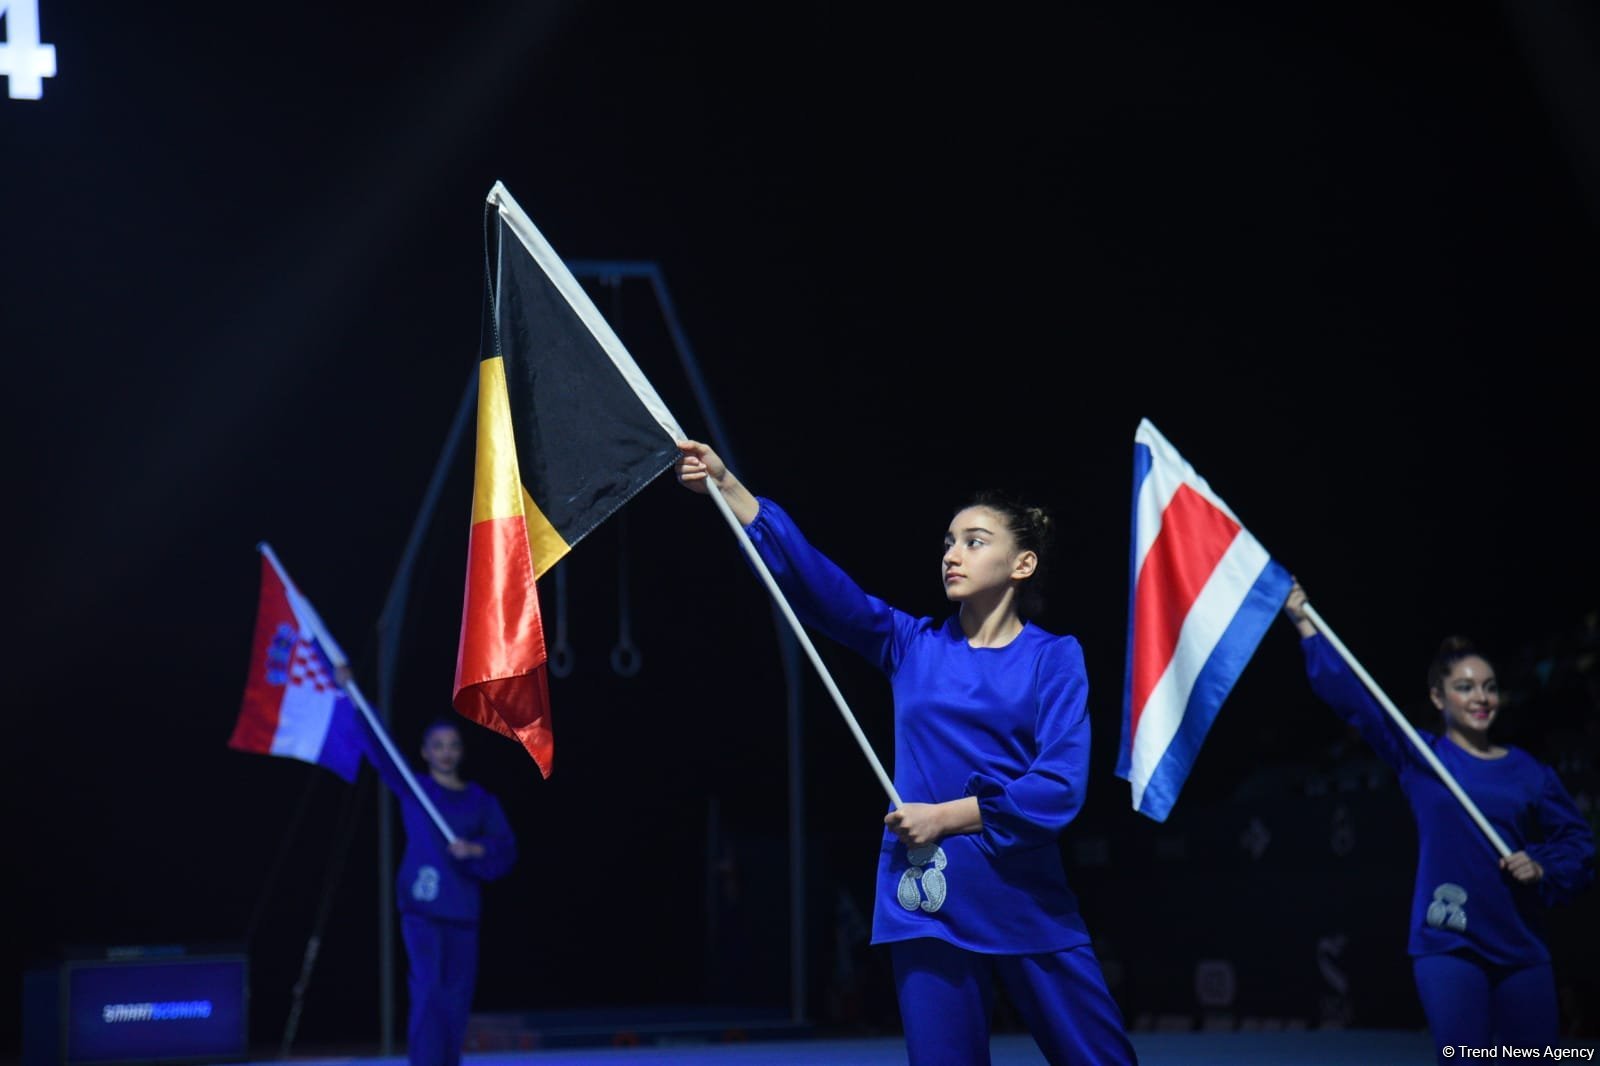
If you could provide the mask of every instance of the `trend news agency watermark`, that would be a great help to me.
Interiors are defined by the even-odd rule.
[[[1539,1046],[1529,1047],[1506,1045],[1481,1047],[1465,1045],[1445,1045],[1440,1050],[1444,1058],[1479,1059],[1498,1059],[1590,1062],[1594,1060],[1596,1052],[1594,1048]]]

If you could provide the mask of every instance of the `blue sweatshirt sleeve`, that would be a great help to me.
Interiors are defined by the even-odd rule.
[[[482,882],[496,880],[508,873],[517,859],[516,839],[500,804],[491,794],[485,792],[484,827],[482,838],[476,841],[485,848],[485,855],[468,860],[465,864],[466,871]]]
[[[1073,637],[1059,637],[1039,659],[1033,684],[1037,693],[1036,750],[1031,763],[1019,777],[1009,783],[981,773],[972,773],[967,782],[967,793],[977,798],[983,825],[978,847],[991,854],[1052,844],[1082,808],[1088,778],[1091,734],[1087,710],[1087,676],[1080,643]]]
[[[416,844],[442,856],[447,845],[444,835],[389,757],[380,753],[379,760],[372,762],[379,778],[389,789],[399,807],[409,846]],[[421,779],[413,775],[420,787],[426,788]]]
[[[758,515],[745,529],[755,547],[800,620],[855,651],[887,672],[892,669],[894,656],[895,611],[882,600],[866,594],[849,576],[808,542],[785,511],[770,500],[758,496]]]
[[[1595,839],[1591,827],[1561,783],[1553,767],[1542,766],[1543,782],[1535,814],[1544,837],[1537,843],[1529,844],[1525,850],[1543,869],[1544,873],[1538,885],[1541,898],[1547,906],[1569,902],[1594,881]]]
[[[1415,748],[1401,733],[1389,715],[1324,636],[1317,634],[1301,639],[1307,675],[1314,693],[1345,721],[1354,726],[1382,760],[1398,772],[1413,761]]]

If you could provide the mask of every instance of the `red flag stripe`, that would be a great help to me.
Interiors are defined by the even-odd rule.
[[[1136,731],[1146,701],[1165,671],[1175,649],[1185,619],[1191,607],[1240,530],[1240,524],[1187,485],[1180,485],[1163,512],[1161,528],[1140,570],[1135,597],[1133,698],[1130,710],[1132,736]]]
[[[553,735],[549,710],[547,668],[543,663],[526,675],[482,682],[459,691],[455,700],[456,709],[465,717],[509,737],[519,743],[535,761],[544,777],[548,779],[553,768]]]
[[[475,522],[470,534],[462,624],[453,701],[460,714],[522,743],[547,777],[551,771],[552,749],[546,670],[546,649],[528,545],[527,525],[521,514]]]
[[[268,680],[269,652],[279,635],[280,625],[294,625],[294,616],[285,590],[268,560],[263,556],[257,616],[251,651],[251,657],[241,711],[227,745],[232,749],[263,754],[271,754],[278,728],[284,691],[284,683],[273,684]],[[299,633],[296,627],[289,638],[290,650]],[[288,655],[282,655],[283,667],[288,667]]]

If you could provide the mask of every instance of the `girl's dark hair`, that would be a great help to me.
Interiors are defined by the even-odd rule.
[[[1017,607],[1019,615],[1025,618],[1035,618],[1044,611],[1043,586],[1055,534],[1055,520],[1046,508],[1025,503],[1016,493],[998,489],[986,489],[974,493],[954,513],[973,507],[987,508],[1003,519],[1019,550],[1033,551],[1037,560],[1033,574],[1017,588]]]
[[[431,734],[441,729],[451,729],[461,736],[462,732],[459,726],[459,720],[443,715],[432,718],[426,725],[420,733],[421,742],[425,743]]]
[[[1428,686],[1430,691],[1442,688],[1444,680],[1458,662],[1465,658],[1475,656],[1489,662],[1488,658],[1481,653],[1467,637],[1456,635],[1445,637],[1428,668]]]

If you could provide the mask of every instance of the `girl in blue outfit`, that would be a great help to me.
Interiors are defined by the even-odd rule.
[[[1416,984],[1441,1063],[1444,1047],[1555,1046],[1559,1040],[1559,1014],[1551,961],[1543,930],[1546,908],[1569,900],[1594,879],[1594,834],[1553,770],[1520,749],[1494,743],[1488,733],[1499,711],[1499,690],[1492,665],[1459,636],[1445,640],[1428,671],[1429,696],[1442,717],[1442,736],[1418,731],[1438,759],[1513,852],[1504,858],[1336,650],[1304,613],[1306,593],[1296,582],[1283,609],[1300,634],[1312,691],[1355,727],[1396,774],[1418,826],[1419,850],[1408,943]]]
[[[909,801],[888,813],[879,857],[871,942],[889,946],[911,1066],[981,1066],[988,1063],[994,980],[998,978],[1050,1063],[1106,1065],[1136,1062],[1118,1007],[1108,992],[1075,898],[1066,881],[1057,837],[1082,806],[1089,768],[1090,732],[1084,659],[1077,639],[1047,633],[1025,619],[1024,595],[1036,588],[1049,530],[1045,514],[995,497],[981,497],[955,515],[946,534],[940,573],[947,597],[959,610],[944,622],[910,616],[869,595],[806,541],[787,514],[771,500],[754,497],[705,444],[684,441],[676,475],[685,486],[702,493],[713,480],[801,619],[879,666],[890,678],[895,706],[894,788]]]
[[[450,845],[407,786],[389,783],[401,806],[407,842],[397,877],[397,898],[409,968],[408,1062],[413,1066],[459,1066],[476,981],[481,884],[507,874],[516,859],[516,840],[498,801],[482,787],[462,779],[459,770],[463,754],[462,736],[453,722],[441,718],[424,731],[421,754],[428,773],[418,778],[420,787],[458,838]]]

